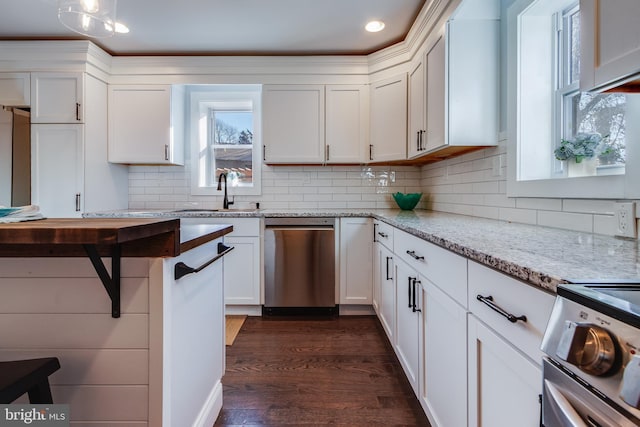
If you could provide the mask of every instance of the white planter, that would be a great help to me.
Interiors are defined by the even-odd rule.
[[[568,160],[567,165],[568,177],[596,176],[597,159],[584,159],[579,163],[577,163],[573,160]]]

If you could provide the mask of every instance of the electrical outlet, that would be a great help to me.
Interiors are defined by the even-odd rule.
[[[616,230],[616,236],[636,238],[637,232],[636,227],[635,202],[625,202],[623,203],[616,203],[615,206]]]

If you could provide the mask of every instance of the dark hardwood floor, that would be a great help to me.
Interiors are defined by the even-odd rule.
[[[223,409],[214,426],[233,426],[240,425],[277,427],[282,426],[430,426],[410,387],[376,316],[345,316],[326,319],[286,318],[266,318],[248,317],[233,345],[227,348],[227,369],[223,381]]]

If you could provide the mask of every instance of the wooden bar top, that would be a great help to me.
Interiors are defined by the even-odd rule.
[[[233,230],[233,226],[215,225],[184,226],[182,232],[179,218],[61,218],[0,224],[0,257],[86,257],[85,245],[95,246],[101,256],[109,256],[117,245],[120,249],[123,257],[174,257],[190,249],[227,234]]]

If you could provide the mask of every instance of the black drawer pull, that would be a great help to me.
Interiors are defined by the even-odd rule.
[[[509,313],[497,305],[493,301],[493,297],[490,295],[485,297],[479,294],[477,296],[477,300],[483,303],[496,312],[503,316],[512,323],[516,323],[518,321],[527,322],[527,319],[525,315],[518,316],[512,315],[514,314]]]
[[[388,234],[387,234],[383,232],[379,232],[377,233],[380,237],[384,238],[388,238],[389,237]]]
[[[423,260],[425,259],[424,256],[422,256],[416,255],[416,252],[412,250],[407,250],[406,253],[412,257],[417,260]]]
[[[386,257],[386,280],[390,280],[394,278],[392,276],[391,278],[389,274],[390,270],[389,265],[389,261],[392,260],[392,257]]]

